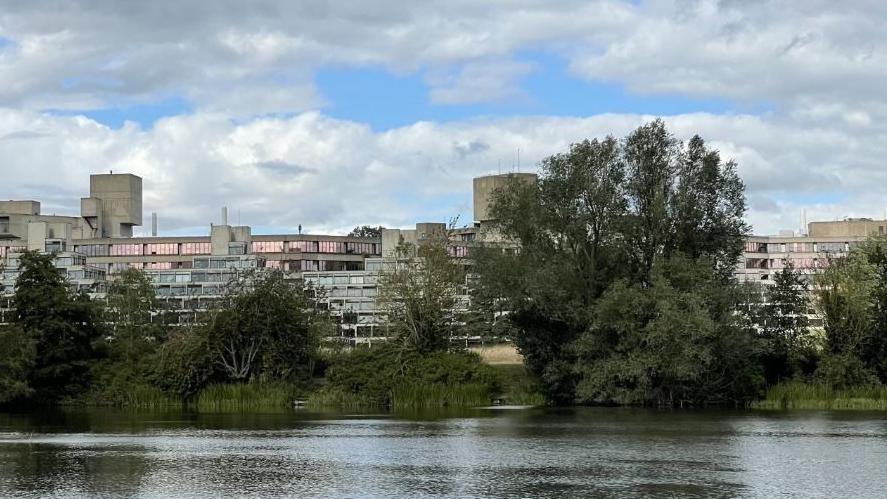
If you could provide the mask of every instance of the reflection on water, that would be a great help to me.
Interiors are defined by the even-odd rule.
[[[30,414],[0,414],[0,496],[102,496],[185,497],[229,496],[382,497],[402,496],[467,497],[737,497],[884,497],[887,483],[887,417],[878,413],[789,412],[785,413],[731,412],[682,412],[629,409],[532,409],[516,411],[479,410],[461,413],[404,416],[325,414],[302,412],[257,415],[158,413],[135,413],[98,409],[83,411]]]

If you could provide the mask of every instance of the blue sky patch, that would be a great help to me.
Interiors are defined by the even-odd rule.
[[[157,120],[166,117],[175,116],[189,113],[193,111],[193,106],[185,99],[178,97],[173,97],[146,104],[134,104],[88,110],[47,110],[51,114],[65,116],[72,116],[81,115],[87,117],[114,129],[119,129],[127,121],[137,122],[142,128],[147,129],[151,128]]]

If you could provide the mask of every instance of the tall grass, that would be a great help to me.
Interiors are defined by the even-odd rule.
[[[198,411],[215,412],[234,412],[258,410],[291,408],[302,392],[298,387],[284,383],[272,383],[252,382],[254,383],[230,384],[217,384],[208,386],[199,393],[195,399],[194,405]]]
[[[887,386],[861,386],[837,390],[827,385],[817,383],[788,382],[775,385],[768,390],[764,400],[753,403],[751,407],[759,409],[806,409],[851,410],[887,410]]]
[[[496,365],[492,366],[499,377],[501,384],[501,392],[498,398],[502,399],[506,404],[513,405],[544,405],[546,401],[538,381],[533,376],[524,365]]]
[[[449,407],[475,407],[489,405],[492,397],[488,386],[480,384],[459,384],[455,385],[410,383],[402,383],[393,390],[391,396],[391,408],[398,410],[408,409],[412,410],[419,409],[427,409]]]
[[[326,388],[314,392],[309,395],[307,402],[308,406],[315,409],[335,408],[340,409],[352,409],[385,408],[387,405],[387,401],[362,392],[358,393],[346,392],[340,389],[332,388],[334,389]]]
[[[121,405],[128,408],[142,409],[181,408],[183,405],[182,400],[169,395],[158,388],[146,385],[139,385],[134,387],[126,393]]]
[[[410,382],[401,382],[386,394],[374,396],[364,392],[353,393],[334,388],[321,390],[312,394],[308,400],[308,405],[315,408],[370,409],[414,410],[421,409],[454,408],[465,408],[489,405],[492,399],[492,395],[489,386],[481,384],[449,384]]]

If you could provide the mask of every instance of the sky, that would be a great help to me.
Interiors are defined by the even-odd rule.
[[[887,3],[880,0],[831,1],[723,0],[485,1],[234,1],[0,0],[0,199],[39,199],[45,213],[78,213],[80,197],[87,196],[89,173],[128,172],[143,176],[145,221],[157,211],[161,234],[204,234],[227,205],[232,221],[253,226],[254,233],[293,231],[300,225],[309,233],[345,233],[358,224],[409,227],[423,221],[471,220],[471,178],[480,175],[518,170],[535,171],[540,160],[588,137],[623,136],[645,122],[661,116],[679,140],[699,134],[726,159],[734,159],[747,188],[748,221],[759,235],[799,229],[803,213],[808,221],[884,216],[887,148]]]

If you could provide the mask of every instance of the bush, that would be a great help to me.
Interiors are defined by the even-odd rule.
[[[827,355],[822,358],[815,373],[815,377],[817,381],[835,389],[841,389],[858,386],[876,385],[880,383],[874,372],[866,367],[860,359],[853,355]]]
[[[483,363],[478,355],[473,353],[440,352],[424,355],[399,349],[396,345],[386,344],[367,349],[357,348],[332,358],[327,373],[327,387],[311,396],[310,403],[316,406],[413,408],[472,406],[488,404],[499,386],[498,376],[491,367]]]

